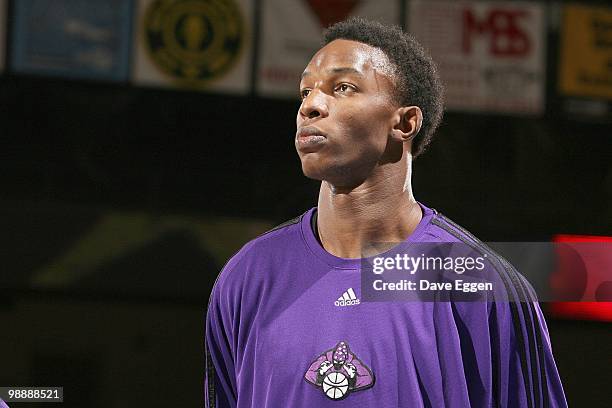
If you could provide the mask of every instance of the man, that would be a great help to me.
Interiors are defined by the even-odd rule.
[[[459,226],[415,200],[411,187],[412,160],[426,148],[442,115],[442,90],[434,64],[415,40],[398,29],[358,18],[333,25],[325,34],[325,46],[316,53],[304,71],[300,86],[302,102],[297,115],[296,147],[305,176],[322,181],[317,207],[246,244],[226,265],[215,283],[207,312],[205,398],[208,407],[415,407],[566,406],[543,317],[530,286],[502,259]],[[361,287],[362,258],[377,255],[376,242],[410,244],[426,242],[463,243],[494,262],[508,299],[501,302],[370,302],[360,301],[366,288]]]

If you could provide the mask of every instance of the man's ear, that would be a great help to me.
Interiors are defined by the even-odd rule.
[[[417,135],[421,128],[423,119],[422,110],[417,106],[410,106],[408,107],[404,107],[398,108],[394,117],[394,125],[392,131],[392,137],[398,141],[405,142],[413,139]]]

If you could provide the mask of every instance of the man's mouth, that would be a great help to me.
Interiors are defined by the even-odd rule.
[[[321,138],[326,138],[327,136],[325,133],[316,127],[312,126],[306,126],[298,129],[296,133],[296,139],[306,139],[315,138],[312,140],[318,140]]]
[[[306,126],[299,129],[296,133],[296,145],[298,149],[307,152],[316,150],[326,142],[327,136],[324,132],[317,128],[313,126]]]
[[[327,138],[321,135],[310,135],[308,136],[302,136],[298,138],[298,143],[300,144],[309,145],[313,144],[322,143]]]

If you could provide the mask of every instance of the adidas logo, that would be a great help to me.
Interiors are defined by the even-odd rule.
[[[349,288],[343,293],[341,297],[340,297],[334,302],[335,306],[349,306],[356,305],[360,304],[360,299],[357,298],[353,289]]]

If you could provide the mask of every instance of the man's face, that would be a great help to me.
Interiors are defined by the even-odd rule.
[[[396,111],[393,95],[393,72],[387,57],[381,50],[362,43],[342,39],[333,41],[318,51],[305,69],[300,85],[302,100],[297,116],[297,130],[295,142],[305,176],[315,179],[325,180],[336,186],[354,186],[366,179],[384,158],[390,133],[393,127],[393,116]]]

